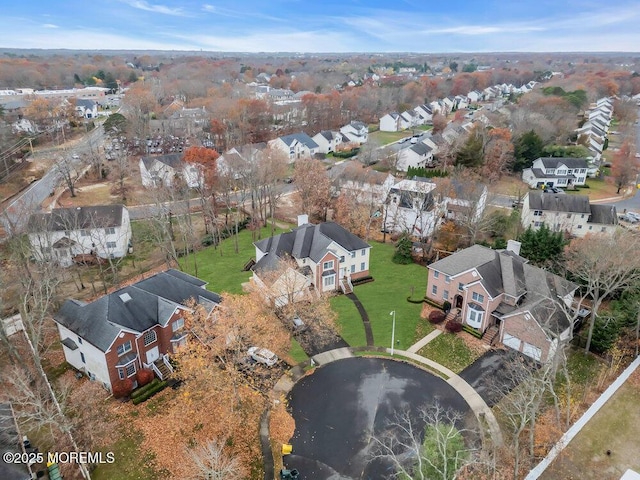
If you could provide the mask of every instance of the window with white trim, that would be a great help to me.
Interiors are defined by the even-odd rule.
[[[364,256],[365,256],[366,252],[366,249],[362,249],[361,251],[361,255]]]
[[[345,257],[343,256],[341,256],[339,261],[340,263],[344,263],[345,261]]]
[[[107,228],[104,229],[104,230],[107,235],[114,235],[115,233],[115,228],[111,227]]]
[[[542,212],[543,213],[541,210],[534,210],[534,216],[542,216]]]
[[[132,343],[130,340],[122,344],[117,347],[117,352],[118,356],[121,356],[128,352],[132,350]]]
[[[472,295],[472,299],[477,302],[480,303],[484,303],[484,295],[480,294],[476,292],[473,292]]]
[[[449,292],[448,290],[444,290],[443,293],[443,300],[448,300],[449,298]]]
[[[157,335],[155,331],[156,330],[151,330],[144,333],[143,338],[144,346],[147,346],[153,343],[157,340]]]
[[[118,375],[120,380],[124,380],[126,378],[125,375],[124,368],[118,368]]]
[[[116,248],[117,244],[116,242],[109,241],[107,242],[106,243],[106,247],[109,248]]]
[[[432,293],[433,295],[437,295],[437,287],[438,286],[434,285],[432,287]]]
[[[474,304],[470,304],[469,307],[467,317],[467,323],[471,326],[475,328],[481,328],[484,312],[484,310],[479,306]]]
[[[184,320],[183,318],[179,318],[173,322],[172,325],[172,331],[174,332],[184,327]]]
[[[332,270],[334,267],[334,262],[335,261],[331,260],[323,263],[323,270]]]
[[[366,264],[367,263],[363,262],[361,264],[361,271],[364,271],[366,268]]]
[[[451,281],[451,277],[448,275],[446,275],[445,277],[445,281],[448,285]]]
[[[133,362],[132,362],[125,367],[125,372],[127,377],[131,377],[131,376],[135,375],[136,371],[136,365],[135,361]]]
[[[350,254],[351,258],[355,258],[356,256],[356,252],[354,251],[355,252],[350,252]]]
[[[82,363],[86,363],[86,362],[85,358],[84,353],[80,352],[80,355]]]
[[[335,277],[334,275],[330,275],[323,278],[323,284],[325,287],[329,287],[334,285],[335,283]]]
[[[463,291],[464,287],[464,284],[461,282],[459,282],[458,285],[458,291]]]
[[[439,273],[439,271],[435,271],[434,269],[434,275],[433,273],[434,278],[439,278],[440,271]]]
[[[355,265],[351,265],[350,270],[351,273],[355,273],[356,266]]]

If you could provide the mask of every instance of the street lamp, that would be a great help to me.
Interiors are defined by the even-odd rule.
[[[392,330],[391,349],[391,356],[395,355],[394,354],[395,334],[395,324],[396,316],[396,312],[395,310],[389,313],[393,316],[392,325]]]

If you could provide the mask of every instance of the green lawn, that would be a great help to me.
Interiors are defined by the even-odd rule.
[[[379,131],[373,132],[369,134],[369,140],[374,142],[379,145],[383,146],[399,140],[403,138],[408,137],[412,135],[410,130],[405,131],[397,132],[387,132]]]
[[[208,247],[196,253],[197,271],[197,277],[208,282],[207,289],[219,293],[225,292],[237,294],[242,293],[242,284],[250,279],[251,271],[243,272],[243,267],[251,258],[255,258],[255,248],[253,244],[252,231],[244,230],[238,234],[238,253],[235,253],[235,237],[224,240],[218,247]],[[187,273],[196,275],[193,253],[180,260],[181,268]],[[270,227],[264,227],[261,232],[261,239],[270,236]],[[287,230],[276,229],[276,234],[282,233]]]
[[[416,264],[408,265],[394,264],[391,260],[394,250],[393,245],[371,242],[372,247],[370,261],[370,272],[375,281],[356,287],[355,292],[368,314],[371,322],[375,345],[391,347],[392,317],[389,312],[396,310],[396,327],[395,332],[396,348],[405,349],[416,342],[416,327],[419,321],[422,305],[407,302],[406,297],[421,298],[426,290],[427,271],[425,267]],[[341,335],[352,346],[365,346],[366,342],[361,318],[352,302],[344,296],[337,296],[330,301],[339,316],[338,321],[342,328]],[[425,321],[424,334],[428,334],[434,328]]]
[[[455,373],[459,373],[465,368],[476,360],[480,355],[469,349],[460,335],[466,335],[466,333],[456,334],[443,333],[439,336],[430,342],[417,353],[428,358],[450,369]]]
[[[573,194],[588,195],[592,201],[593,200],[614,197],[618,194],[616,192],[617,188],[611,183],[607,182],[602,179],[588,178],[586,183],[590,188],[581,188],[574,190],[565,189],[566,194]]]
[[[301,346],[295,338],[291,338],[291,344],[289,354],[294,362],[299,363],[305,361],[309,358],[304,351]]]

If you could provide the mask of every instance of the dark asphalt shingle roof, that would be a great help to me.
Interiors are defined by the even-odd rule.
[[[204,282],[181,272],[169,271],[161,272],[139,282],[122,288],[108,295],[103,296],[88,304],[74,300],[67,300],[54,316],[56,321],[101,350],[106,351],[123,328],[139,332],[145,331],[155,325],[165,325],[176,307],[193,298],[200,303],[221,303],[221,297],[217,294],[201,288]]]
[[[123,212],[125,208],[123,205],[99,205],[94,206],[53,209],[50,213],[38,213],[30,216],[28,224],[28,228],[30,232],[54,231],[61,231],[81,229],[116,227],[122,225]]]
[[[564,165],[571,169],[580,168],[588,168],[588,163],[586,159],[582,158],[558,157],[541,157],[535,161],[541,160],[545,168],[557,168],[561,165]]]
[[[330,244],[334,242],[341,246],[348,251],[355,251],[371,247],[365,242],[334,222],[326,222],[317,225],[309,224],[303,225],[288,232],[264,239],[254,244],[258,249],[266,254],[254,265],[254,270],[268,270],[274,268],[278,263],[278,258],[289,256],[297,259],[310,258],[317,263],[326,253]]]
[[[319,147],[317,143],[307,134],[303,132],[298,132],[300,133],[296,133],[279,137],[286,145],[290,146],[296,141],[305,145],[310,149],[314,149]]]
[[[528,195],[529,209],[534,210],[579,213],[591,214],[591,207],[589,203],[589,197],[585,195],[571,195],[565,194],[545,193],[541,191],[531,191]]]
[[[183,161],[183,153],[176,153],[174,154],[169,154],[157,156],[146,156],[141,159],[148,171],[155,162],[159,162],[171,167],[177,170],[182,167]]]
[[[593,223],[607,225],[617,225],[618,221],[616,208],[614,205],[598,204],[591,204],[591,215],[587,223]]]

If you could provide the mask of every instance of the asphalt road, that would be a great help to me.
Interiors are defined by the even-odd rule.
[[[385,359],[351,358],[330,363],[317,369],[312,375],[302,378],[293,388],[290,394],[289,404],[296,423],[296,428],[292,442],[294,454],[284,457],[286,468],[296,468],[300,473],[300,480],[380,480],[392,478],[388,465],[372,460],[370,437],[372,433],[378,434],[385,429],[387,420],[393,418],[393,413],[409,407],[413,413],[412,417],[417,418],[416,411],[420,406],[434,402],[436,397],[442,405],[463,412],[477,426],[467,404],[461,396],[441,378],[409,364]],[[421,432],[424,425],[416,420],[416,426]]]
[[[19,194],[15,198],[0,215],[0,220],[8,231],[10,225],[14,225],[18,228],[24,227],[31,213],[39,210],[41,204],[62,181],[62,178],[56,165],[44,174],[42,178],[32,184],[26,189]],[[64,154],[69,156],[78,155],[79,159],[72,159],[74,166],[81,166],[83,157],[89,153],[91,142],[95,149],[103,143],[103,126],[99,126],[87,135],[86,135],[69,150],[63,151],[52,152],[51,155],[57,158]]]

